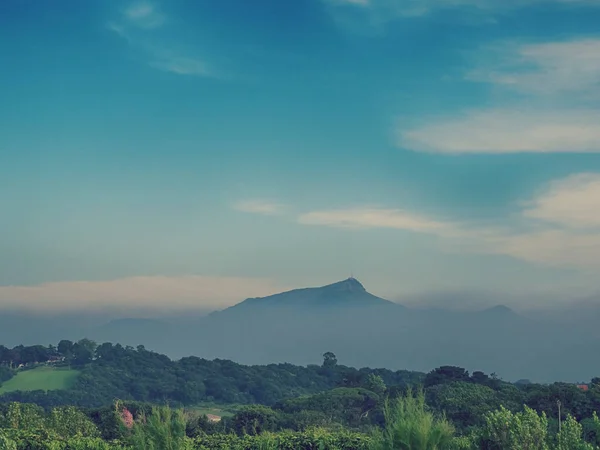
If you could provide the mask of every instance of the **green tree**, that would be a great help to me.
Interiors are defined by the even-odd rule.
[[[72,354],[74,345],[72,341],[68,340],[62,340],[58,343],[57,350],[58,352],[61,356],[68,357]]]
[[[332,368],[336,366],[337,364],[337,359],[335,354],[331,352],[327,352],[323,354],[324,361],[323,359],[323,367],[328,368]]]
[[[478,384],[488,384],[490,380],[490,377],[483,372],[481,371],[476,371],[472,373],[471,377],[471,381]]]
[[[0,428],[11,429],[45,429],[45,423],[44,412],[42,408],[36,405],[11,402],[7,407],[5,412],[1,418],[0,416]]]
[[[595,411],[590,418],[586,419],[582,421],[583,432],[586,440],[596,445],[596,446],[600,446],[600,419]]]
[[[479,448],[493,450],[549,450],[547,433],[548,427],[548,421],[544,412],[540,415],[532,409],[526,406],[522,412],[514,413],[501,406],[499,410],[486,414],[486,423],[483,428]]]
[[[74,363],[79,365],[83,365],[89,363],[93,359],[95,352],[97,346],[95,342],[85,338],[79,341],[73,345],[72,354]]]
[[[384,410],[385,424],[383,430],[374,431],[372,449],[377,450],[438,450],[449,449],[453,440],[454,428],[444,417],[437,417],[426,408],[424,392],[418,391],[415,395],[410,389],[405,396],[398,397],[392,400],[386,400]]]
[[[569,415],[562,424],[560,432],[557,435],[557,441],[556,450],[594,450],[594,445],[585,442],[583,438],[583,432],[582,427],[573,416]]]
[[[0,450],[17,450],[17,443],[13,440],[6,436],[2,430],[0,430]]]
[[[87,437],[99,437],[100,433],[96,425],[80,410],[72,406],[53,408],[46,420],[46,427],[54,431],[61,436],[66,437],[84,436]]]
[[[489,387],[479,384],[466,382],[455,382],[447,384],[437,384],[427,389],[427,403],[439,411],[443,411],[446,415],[459,429],[464,430],[471,426],[483,425],[485,422],[485,414],[496,409],[500,406],[500,397],[498,393]]]
[[[378,375],[372,373],[367,376],[365,383],[365,388],[372,391],[377,394],[381,396],[384,394],[387,388],[385,383],[383,379]]]
[[[161,407],[153,407],[150,415],[146,417],[143,413],[135,422],[130,440],[133,450],[186,450],[192,448],[191,442],[186,435],[186,422],[184,414],[182,410],[174,410],[167,406]]]
[[[268,407],[260,405],[251,405],[243,408],[235,414],[232,420],[235,431],[239,435],[255,435],[260,434],[266,431],[276,431],[279,420],[277,413]]]
[[[459,381],[469,382],[471,379],[468,371],[463,368],[454,366],[442,366],[433,370],[426,375],[424,382],[425,387],[433,386],[439,384],[449,383]]]

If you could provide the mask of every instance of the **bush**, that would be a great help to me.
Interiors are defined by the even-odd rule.
[[[369,450],[370,438],[364,434],[349,432],[332,432],[321,429],[313,429],[303,432],[293,432],[289,431],[276,433],[267,432],[260,435],[252,436],[248,435],[241,437],[232,434],[228,435],[209,435],[196,437],[193,441],[193,448],[200,450],[268,450],[272,449],[291,450],[311,450],[315,449],[330,450]]]

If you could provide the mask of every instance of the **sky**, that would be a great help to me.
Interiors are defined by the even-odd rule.
[[[372,293],[399,301],[447,293],[533,302],[570,301],[600,293],[600,43],[598,0],[261,0],[79,1],[5,0],[0,5],[0,307],[42,310],[106,308],[121,305],[160,309],[215,308],[297,287],[322,285],[355,275]]]

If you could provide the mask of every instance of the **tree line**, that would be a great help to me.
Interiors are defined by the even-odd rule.
[[[17,368],[22,365],[29,366],[52,361],[61,360],[66,360],[69,364],[84,365],[90,362],[94,357],[97,346],[95,342],[85,338],[75,342],[64,340],[60,341],[57,346],[52,345],[46,346],[41,345],[25,346],[21,345],[10,348],[0,345],[0,368],[4,369],[5,374],[7,368],[12,369]]]
[[[379,374],[388,385],[411,385],[421,383],[424,375],[418,372],[377,369],[356,369],[337,364],[330,366],[325,364],[303,367],[290,364],[274,364],[262,366],[245,366],[226,360],[208,360],[196,357],[188,357],[175,361],[164,355],[149,351],[142,346],[135,348],[118,344],[105,343],[98,345],[87,339],[76,343],[61,341],[55,350],[58,355],[65,358],[63,363],[81,371],[72,389],[60,391],[46,391],[10,392],[0,396],[0,401],[15,401],[38,404],[47,407],[70,405],[85,407],[98,407],[108,404],[115,398],[145,402],[161,403],[168,402],[180,406],[191,405],[203,402],[238,403],[246,404],[253,403],[271,405],[283,399],[314,393],[340,386],[358,385],[360,381],[371,373]],[[18,372],[11,370],[11,376]]]

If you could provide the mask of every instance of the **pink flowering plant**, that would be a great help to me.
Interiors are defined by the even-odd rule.
[[[130,429],[132,428],[134,424],[134,420],[133,415],[127,408],[123,408],[121,411],[120,415],[122,423],[124,424],[126,428]]]
[[[126,429],[124,430],[132,430],[134,426],[135,422],[134,417],[132,413],[128,408],[121,404],[121,402],[117,400],[115,403],[115,414],[118,421],[119,427]]]

